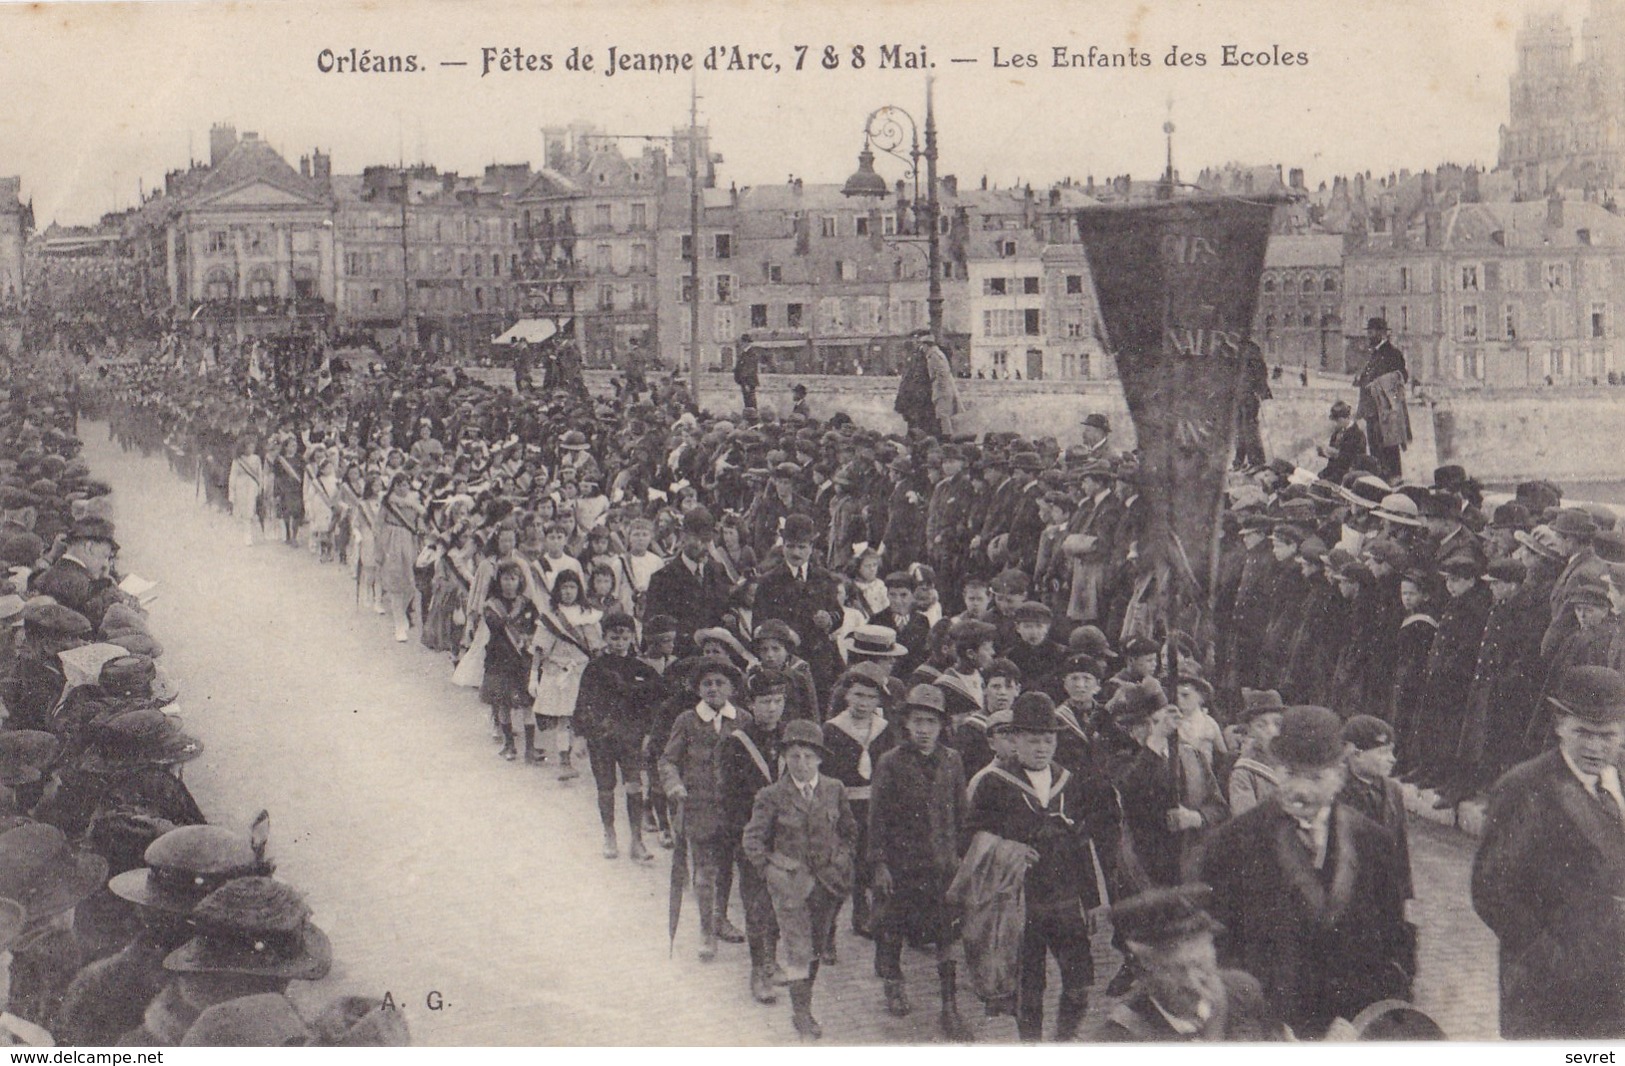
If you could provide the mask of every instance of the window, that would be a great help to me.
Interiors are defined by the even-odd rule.
[[[1302,280],[1300,287],[1302,294],[1307,295],[1313,294],[1315,290],[1314,278],[1305,276]]]
[[[468,276],[470,269],[470,262],[468,254],[462,252],[458,257],[458,268],[460,276]]]
[[[381,290],[375,286],[370,292],[371,301],[372,305],[377,306],[381,303]]]
[[[1567,282],[1567,264],[1559,263],[1548,263],[1545,267],[1545,277],[1546,285],[1549,290],[1560,290],[1568,287]]]
[[[999,374],[1007,372],[1008,366],[1008,351],[1000,349],[991,353],[991,359],[995,372]]]
[[[771,283],[782,283],[782,266],[775,264],[769,264],[766,266],[767,280]]]
[[[1477,265],[1463,265],[1461,269],[1461,290],[1466,291],[1477,291],[1479,287],[1479,273]]]
[[[856,218],[856,236],[865,237],[870,235],[870,219],[866,216],[861,215]]]
[[[1409,310],[1408,305],[1401,305],[1400,310],[1399,331],[1403,334],[1409,332]],[[1323,320],[1323,327],[1326,323]]]
[[[713,339],[719,343],[732,341],[735,337],[733,311],[732,307],[716,307],[713,312]]]
[[[1276,291],[1276,284],[1273,278],[1266,277],[1263,283],[1263,292],[1266,294],[1274,294]]]
[[[1561,378],[1565,373],[1565,351],[1561,348],[1552,348],[1549,354],[1549,374],[1555,378]]]
[[[1411,292],[1412,277],[1411,268],[1405,266],[1401,266],[1398,271],[1400,292]],[[1331,280],[1329,277],[1327,280],[1329,286]],[[1329,287],[1327,291],[1332,291]]]
[[[600,284],[598,296],[598,306],[600,310],[611,311],[615,309],[615,289],[613,284]]]
[[[476,253],[473,257],[474,275],[477,277],[482,277],[484,273],[484,257]]]
[[[645,309],[647,305],[647,291],[645,285],[641,283],[634,283],[629,287],[630,304],[633,309]]]
[[[476,287],[474,291],[474,302],[476,309],[484,309],[484,291],[483,287]]]
[[[214,230],[209,233],[207,248],[210,253],[222,253],[229,250],[229,233],[225,230]]]
[[[714,275],[714,288],[716,303],[730,303],[733,298],[733,276],[726,274]]]
[[[820,236],[824,238],[832,238],[836,236],[837,217],[833,215],[826,215],[820,217]]]
[[[750,309],[750,326],[754,329],[766,328],[768,324],[768,308],[766,304],[751,304]]]
[[[633,203],[631,207],[631,218],[630,227],[634,230],[643,230],[647,228],[647,205],[643,203]]]
[[[230,274],[222,268],[216,268],[207,274],[204,289],[204,296],[206,300],[226,300],[231,298],[233,285]]]
[[[1007,240],[999,242],[999,250],[1001,257],[1008,258],[1014,257],[1017,253],[1017,242],[1014,240]]]
[[[634,244],[631,248],[631,266],[634,271],[642,272],[647,270],[649,266],[648,246],[643,244]]]
[[[855,280],[855,265],[853,262],[844,260],[837,260],[835,264],[837,280],[846,281]]]
[[[689,276],[683,276],[680,280],[680,302],[685,304],[694,302],[694,279]]]
[[[1066,275],[1065,280],[1065,292],[1069,295],[1078,295],[1083,293],[1081,275]]]
[[[1466,379],[1477,379],[1481,377],[1481,362],[1478,348],[1464,348],[1459,355],[1459,377]]]
[[[1517,339],[1518,327],[1518,310],[1517,305],[1508,303],[1504,308],[1504,336],[1506,340],[1512,341]]]
[[[786,327],[793,329],[798,329],[802,327],[803,321],[803,303],[789,303],[786,307]]]
[[[1301,317],[1301,326],[1305,329],[1312,329],[1314,326],[1314,318],[1312,313],[1305,311]]]
[[[491,277],[500,277],[502,265],[502,258],[500,254],[491,254]]]
[[[1007,279],[1003,277],[991,277],[983,279],[983,295],[1005,295],[1007,291]]]
[[[612,204],[596,204],[595,209],[595,228],[602,230],[612,229]]]
[[[1027,276],[1023,278],[1023,293],[1029,295],[1035,295],[1040,293],[1040,278],[1035,276]]]
[[[681,234],[681,245],[680,258],[683,260],[689,260],[693,258],[693,253],[692,234]]]
[[[345,252],[345,271],[348,276],[360,276],[363,272],[363,258],[358,252]]]
[[[1594,303],[1591,306],[1591,338],[1602,338],[1606,336],[1606,304]]]
[[[895,213],[886,213],[881,215],[882,234],[886,236],[892,236],[896,234],[897,230],[897,221]]]
[[[1466,341],[1476,341],[1479,337],[1478,308],[1474,305],[1464,305],[1461,309],[1461,340]]]
[[[606,273],[613,271],[613,257],[612,246],[606,242],[595,245],[595,266],[598,271]]]
[[[1037,309],[1028,309],[1023,312],[1024,318],[1024,333],[1029,336],[1040,335],[1041,312]]]
[[[714,234],[714,243],[715,259],[726,259],[731,258],[731,234]]]
[[[1337,291],[1337,285],[1335,277],[1331,275],[1327,275],[1323,280],[1322,285],[1322,291],[1326,293],[1333,293]]]
[[[842,301],[840,297],[827,296],[819,298],[818,307],[818,322],[820,330],[825,333],[833,333],[844,332],[846,325],[846,318],[843,312]]]

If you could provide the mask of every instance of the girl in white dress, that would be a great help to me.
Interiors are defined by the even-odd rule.
[[[245,546],[254,545],[254,528],[259,523],[260,501],[266,473],[258,451],[258,443],[251,435],[244,435],[238,441],[228,480],[228,499],[233,516],[242,527]]]
[[[559,781],[569,781],[581,775],[572,764],[573,730],[571,724],[584,667],[603,644],[600,623],[603,612],[586,606],[582,581],[577,570],[561,570],[553,581],[550,596],[532,582],[532,590],[541,620],[535,632],[534,702],[533,709],[539,733],[552,729],[560,759]]]

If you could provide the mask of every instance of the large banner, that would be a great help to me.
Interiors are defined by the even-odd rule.
[[[1141,451],[1140,493],[1147,506],[1147,525],[1139,548],[1142,574],[1152,578],[1167,610],[1169,594],[1188,606],[1206,605],[1213,586],[1225,476],[1232,456],[1238,398],[1242,387],[1241,347],[1249,339],[1274,206],[1268,202],[1216,198],[1162,201],[1130,206],[1083,209],[1076,216],[1099,301],[1105,347],[1114,355]]]

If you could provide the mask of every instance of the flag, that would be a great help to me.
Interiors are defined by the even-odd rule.
[[[316,386],[315,391],[319,394],[325,392],[333,383],[331,353],[325,347],[321,352],[319,364],[316,371]]]
[[[1147,529],[1138,550],[1161,592],[1164,623],[1170,628],[1194,625],[1188,618],[1169,619],[1169,596],[1186,605],[1206,605],[1213,589],[1225,477],[1233,449],[1237,408],[1243,381],[1242,343],[1249,339],[1274,205],[1256,200],[1201,198],[1079,210],[1075,218],[1096,288],[1102,342],[1115,360],[1140,449],[1140,492],[1147,506]]]

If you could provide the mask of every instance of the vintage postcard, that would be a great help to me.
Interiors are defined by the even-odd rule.
[[[7,641],[0,653],[0,945],[11,959],[9,1029],[17,1043],[731,1046],[1404,1039],[1598,1041],[1625,1036],[1625,534],[1615,527],[1625,500],[1625,5],[1618,1],[840,0],[806,3],[249,0],[231,3],[0,3],[0,545]]]

